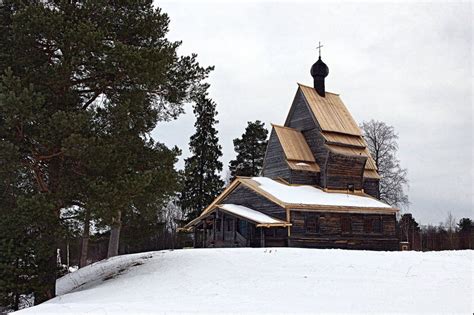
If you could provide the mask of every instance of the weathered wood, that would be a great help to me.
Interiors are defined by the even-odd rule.
[[[291,237],[289,237],[289,246],[318,247],[344,248],[384,250],[395,250],[398,248],[396,236],[396,220],[395,215],[357,214],[345,214],[328,212],[318,214],[319,222],[319,233],[308,233],[305,227],[305,220],[309,212],[300,210],[296,211],[292,210],[290,214],[292,226],[291,227]],[[364,227],[366,221],[370,221],[372,225],[374,220],[380,220],[381,224],[381,231],[378,232],[373,229],[368,232]],[[342,229],[342,221],[348,218],[351,225],[349,232],[345,233]]]
[[[329,152],[323,173],[325,177],[325,187],[330,188],[347,189],[348,185],[352,185],[357,190],[363,189],[363,172],[367,158],[363,156],[347,156],[331,152]]]
[[[284,208],[270,201],[261,195],[250,189],[244,186],[239,186],[222,201],[223,205],[224,203],[235,204],[245,206],[263,213],[278,219],[286,220],[286,212]]]
[[[221,213],[220,226],[221,226],[220,231],[222,235],[221,234],[222,238],[222,241],[225,241],[225,228],[224,224],[225,220],[225,214],[223,212],[219,212]]]
[[[364,192],[378,199],[380,198],[379,183],[379,179],[376,179],[364,178],[363,185]]]
[[[282,147],[278,139],[278,137],[274,129],[272,129],[268,143],[262,171],[263,176],[276,179],[280,177],[288,181],[290,176],[290,169],[286,161],[286,158]]]

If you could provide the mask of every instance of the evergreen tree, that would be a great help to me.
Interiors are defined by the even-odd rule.
[[[196,117],[195,127],[196,131],[190,140],[190,151],[193,155],[185,160],[184,182],[183,189],[180,200],[182,208],[186,213],[188,221],[201,213],[203,209],[211,203],[221,191],[223,187],[223,182],[218,172],[222,171],[223,166],[219,159],[222,156],[221,147],[218,142],[217,131],[214,126],[219,122],[215,119],[217,114],[216,108],[216,104],[208,98],[206,93],[203,93],[197,97],[194,107],[194,113]]]
[[[31,212],[33,217],[42,219],[32,222],[25,218],[23,225],[3,231],[0,242],[0,255],[6,262],[13,262],[28,253],[34,257],[32,278],[36,278],[43,288],[34,290],[36,304],[55,296],[56,274],[56,236],[61,230],[61,211],[81,203],[97,212],[109,226],[120,225],[120,212],[134,208],[139,199],[156,198],[146,191],[161,186],[153,181],[154,172],[169,166],[156,163],[143,168],[135,159],[154,146],[145,140],[158,121],[176,118],[183,110],[182,103],[187,102],[211,69],[199,67],[195,55],[179,57],[176,51],[181,43],[167,41],[169,18],[158,8],[154,8],[151,0],[113,2],[102,0],[81,2],[44,0],[40,1],[3,0],[0,4],[0,148],[8,148],[6,160],[15,160],[17,173],[9,176],[4,184],[11,195],[11,203],[1,205],[1,211],[13,217],[22,215],[21,211]],[[19,231],[23,231],[22,237],[35,237],[39,243],[24,248],[21,252],[9,250],[11,244],[17,240]]]
[[[264,123],[257,120],[254,122],[249,122],[242,137],[233,140],[234,146],[234,150],[237,154],[236,159],[230,161],[229,167],[231,174],[231,180],[235,179],[238,176],[258,176],[262,170],[267,144],[268,130],[264,127]]]

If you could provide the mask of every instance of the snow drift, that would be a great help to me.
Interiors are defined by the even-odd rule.
[[[23,310],[17,314],[104,314],[185,313],[190,312],[213,313],[231,312],[242,313],[319,313],[323,312],[366,313],[473,313],[473,278],[472,261],[474,251],[421,252],[384,252],[282,248],[194,249],[154,252],[121,256],[99,262],[65,276],[57,281],[58,297],[38,306]]]

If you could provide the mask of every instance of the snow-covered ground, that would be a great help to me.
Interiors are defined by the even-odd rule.
[[[59,296],[41,305],[20,311],[18,314],[106,314],[183,313],[195,312],[206,313],[373,313],[454,313],[473,314],[473,261],[474,251],[421,252],[385,252],[280,248],[245,249],[193,249],[154,252],[122,256],[99,262],[70,274],[58,280],[57,284]]]

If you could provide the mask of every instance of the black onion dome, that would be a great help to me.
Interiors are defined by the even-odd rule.
[[[326,77],[329,73],[329,69],[327,65],[322,61],[320,57],[319,58],[316,63],[314,63],[312,67],[310,72],[312,77]]]

